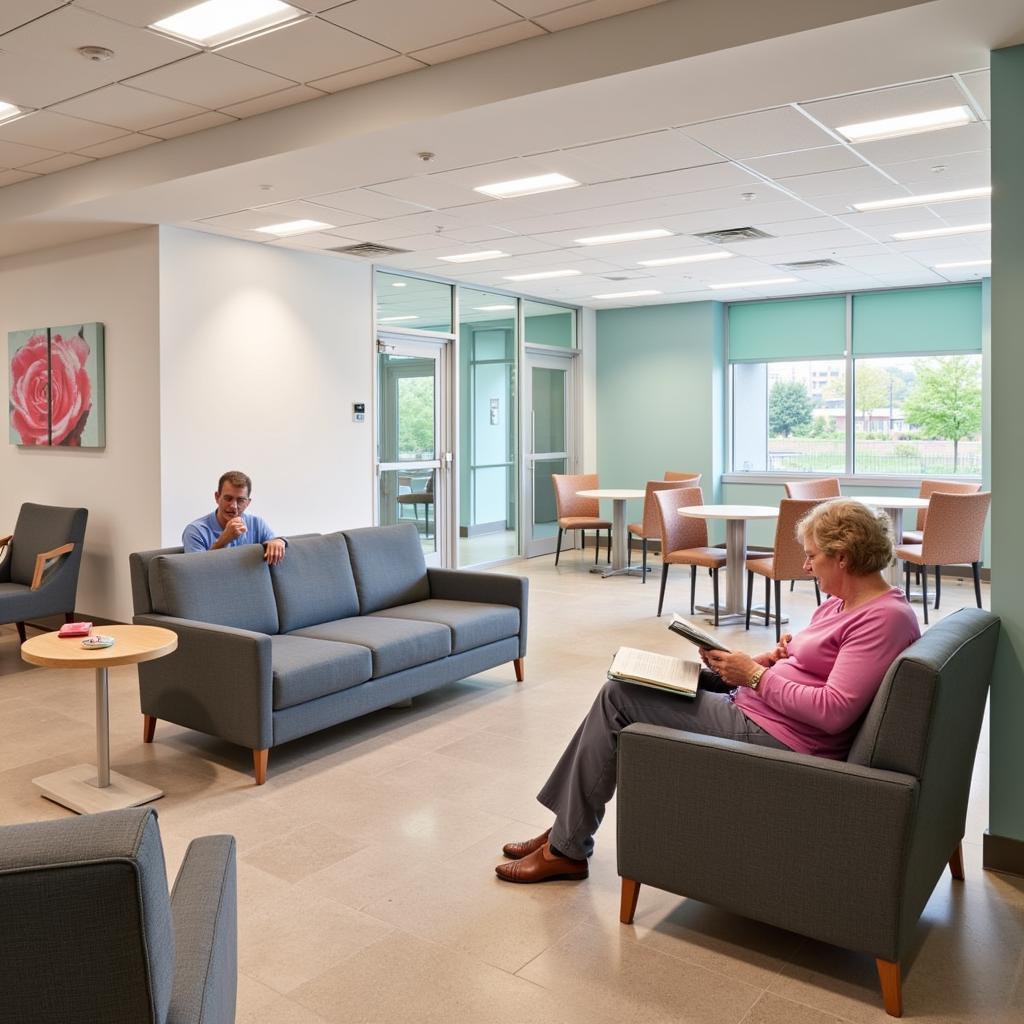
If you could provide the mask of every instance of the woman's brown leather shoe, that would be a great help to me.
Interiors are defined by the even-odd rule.
[[[557,880],[581,880],[587,878],[589,873],[587,861],[558,856],[552,853],[549,843],[545,843],[540,847],[521,859],[505,862],[496,866],[495,871],[499,878],[516,883],[529,884]]]
[[[502,852],[505,857],[515,860],[521,859],[542,847],[549,840],[550,828],[541,835],[529,840],[508,843],[503,846]]]

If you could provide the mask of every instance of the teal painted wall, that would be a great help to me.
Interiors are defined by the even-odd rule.
[[[602,487],[643,488],[647,479],[662,479],[666,470],[702,472],[705,503],[719,500],[715,490],[723,468],[724,339],[722,303],[706,302],[597,311],[597,469]],[[629,521],[638,521],[642,512],[642,501],[628,503]]]
[[[1002,617],[1003,629],[991,691],[989,832],[1024,842],[1024,744],[1020,741],[1024,720],[1024,546],[1020,542],[1021,510],[1024,506],[1024,412],[1021,407],[1020,383],[1024,378],[1024,212],[1024,134],[1020,129],[1020,113],[1024,108],[1024,45],[992,52],[991,68],[992,102],[992,196],[991,363],[991,473],[993,496],[991,519],[992,609]]]

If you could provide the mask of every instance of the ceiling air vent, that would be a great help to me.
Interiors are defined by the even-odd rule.
[[[833,259],[824,258],[793,262],[779,265],[783,269],[794,271],[826,269],[842,266],[842,265]]]
[[[751,240],[763,239],[777,237],[758,229],[750,226],[745,227],[698,233],[695,237],[719,244],[725,244]]]
[[[388,257],[409,252],[409,250],[388,246],[380,243],[365,242],[347,246],[332,248],[329,251],[345,255],[349,255],[372,259],[375,258]]]

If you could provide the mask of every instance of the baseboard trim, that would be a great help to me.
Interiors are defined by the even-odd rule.
[[[475,524],[459,527],[459,535],[463,538],[470,538],[481,535],[503,532],[510,529],[506,520],[501,520],[487,523]]]
[[[987,870],[992,870],[1024,877],[1024,841],[1004,836],[994,835],[986,831],[983,836],[983,867]]]

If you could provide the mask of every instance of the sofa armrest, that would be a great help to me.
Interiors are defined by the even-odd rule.
[[[899,906],[919,794],[918,780],[913,776],[656,726],[632,725],[619,738],[618,859],[620,875],[838,945],[895,961],[900,935]]]
[[[13,540],[13,535],[0,537],[0,582],[10,582],[11,555],[11,543]]]
[[[266,749],[273,746],[272,650],[269,635],[233,627],[222,626],[153,613],[133,616],[133,623],[171,628],[178,636],[178,648],[166,657],[138,665],[142,713],[207,733],[252,749]]]
[[[167,1024],[234,1024],[237,983],[237,900],[235,839],[230,835],[196,838],[189,846],[172,890],[171,903],[175,934],[175,973]]]
[[[505,604],[518,608],[520,613],[519,639],[520,643],[519,658],[525,657],[527,646],[529,580],[523,577],[498,573],[427,567],[430,596],[434,599],[471,601],[495,604]]]

